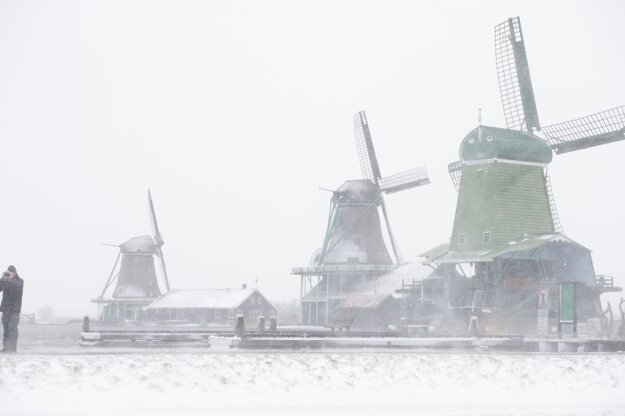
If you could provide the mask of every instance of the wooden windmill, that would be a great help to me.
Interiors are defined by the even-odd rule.
[[[454,223],[450,242],[423,254],[428,263],[460,267],[467,279],[450,280],[444,295],[438,297],[441,302],[455,308],[453,313],[478,313],[489,311],[485,318],[491,320],[494,333],[528,332],[536,331],[536,317],[537,293],[558,293],[558,285],[564,282],[577,283],[580,300],[577,305],[579,319],[597,317],[600,292],[619,290],[597,282],[589,250],[563,235],[552,193],[547,168],[554,155],[576,151],[625,139],[625,107],[619,107],[577,119],[544,127],[539,121],[520,20],[517,16],[495,26],[495,49],[497,73],[507,128],[478,125],[461,141],[460,160],[449,165],[449,172],[458,194]],[[550,307],[550,319],[555,319],[554,295]]]
[[[460,146],[461,161],[450,163],[449,170],[455,186],[459,193],[452,237],[452,249],[456,251],[479,251],[486,245],[490,247],[504,245],[527,234],[563,232],[554,201],[547,169],[553,155],[576,151],[625,139],[625,107],[619,107],[566,122],[541,127],[532,86],[520,19],[516,16],[495,27],[495,51],[498,80],[507,127],[506,129],[480,125],[466,136]]]
[[[377,208],[380,207],[395,259],[398,264],[405,262],[392,229],[383,196],[430,183],[425,167],[420,167],[382,178],[365,112],[362,111],[354,115],[354,127],[357,150],[363,178],[359,180],[348,180],[333,192],[330,209],[329,219],[323,246],[318,262],[320,264],[354,263],[373,264],[392,264],[383,239],[381,224]]]
[[[293,269],[293,274],[301,276],[301,299],[303,324],[325,324],[344,294],[348,291],[394,269],[395,265],[384,242],[382,224],[378,210],[381,209],[392,250],[397,264],[405,263],[391,227],[384,199],[385,195],[420,186],[430,183],[425,167],[420,167],[386,177],[382,176],[376,155],[366,114],[362,111],[354,115],[354,128],[357,148],[363,179],[345,181],[342,185],[333,192],[323,246],[312,254],[310,267]]]
[[[104,321],[118,322],[138,319],[140,315],[140,309],[147,305],[162,294],[169,291],[169,284],[162,247],[164,243],[157,221],[150,190],[148,190],[148,199],[150,220],[152,228],[152,235],[135,237],[119,245],[119,253],[109,276],[99,297],[92,301],[103,306],[100,318]],[[156,263],[160,264],[161,284],[157,276]],[[110,297],[106,297],[107,293],[114,283],[115,286]]]

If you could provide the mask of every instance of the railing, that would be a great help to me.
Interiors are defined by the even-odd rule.
[[[296,267],[292,268],[292,274],[296,275],[321,274],[328,272],[392,272],[397,267],[394,265],[366,265],[364,264],[360,265],[323,265],[315,267]]]
[[[614,287],[614,283],[613,282],[614,278],[612,276],[600,275],[596,275],[595,278],[595,282],[596,286],[598,286],[602,288],[610,289]]]

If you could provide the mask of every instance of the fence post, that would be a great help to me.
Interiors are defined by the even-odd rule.
[[[242,339],[245,337],[245,330],[244,319],[243,314],[237,314],[236,318],[235,329],[234,331],[236,336]]]
[[[257,330],[259,334],[264,334],[265,330],[265,317],[263,316],[259,316],[258,319]]]

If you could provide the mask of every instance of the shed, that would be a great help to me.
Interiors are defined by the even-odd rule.
[[[269,317],[276,316],[278,310],[257,289],[244,287],[237,289],[194,289],[190,290],[174,289],[156,299],[144,309],[147,319],[161,321],[184,321],[196,323],[232,324],[236,318],[237,314],[242,314],[247,322],[255,322],[260,316]]]

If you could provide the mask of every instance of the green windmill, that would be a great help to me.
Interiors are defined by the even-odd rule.
[[[535,324],[537,292],[550,288],[555,295],[561,282],[579,282],[578,316],[583,319],[595,318],[600,312],[599,293],[616,290],[595,275],[589,250],[563,235],[552,193],[547,169],[554,153],[561,154],[625,139],[625,107],[619,107],[567,122],[541,127],[536,106],[520,20],[516,16],[495,27],[496,66],[507,129],[479,125],[462,140],[460,147],[460,160],[449,164],[449,171],[458,196],[451,241],[424,254],[430,264],[445,264],[460,270],[466,278],[449,282],[441,293],[433,297],[453,308],[469,310],[473,313],[488,311],[494,332],[532,332],[530,324],[519,324],[523,315]],[[553,295],[551,310],[557,309]]]

